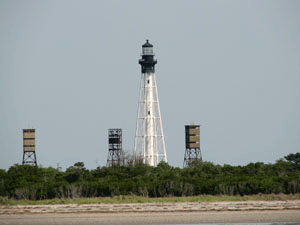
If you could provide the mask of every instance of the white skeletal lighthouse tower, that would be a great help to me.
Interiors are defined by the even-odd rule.
[[[139,64],[141,64],[141,78],[139,95],[138,110],[136,125],[136,132],[134,150],[134,157],[142,157],[144,163],[153,166],[157,166],[160,161],[164,161],[167,162],[167,157],[164,138],[158,95],[155,74],[155,65],[157,61],[154,57],[153,49],[153,45],[148,42],[148,39],[142,47],[142,59],[139,60]]]

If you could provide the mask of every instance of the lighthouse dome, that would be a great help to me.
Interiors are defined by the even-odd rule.
[[[149,44],[149,40],[146,40],[146,42],[143,46],[142,44],[142,47],[153,47],[153,46],[150,42]]]

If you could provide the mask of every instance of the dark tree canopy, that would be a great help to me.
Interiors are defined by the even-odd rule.
[[[249,195],[261,193],[280,193],[289,194],[300,193],[300,173],[299,166],[300,152],[283,157],[287,160],[282,159],[278,160],[273,164],[265,164],[261,162],[253,163],[244,166],[216,165],[210,162],[196,161],[190,164],[188,168],[183,169],[174,167],[165,162],[159,163],[157,167],[153,167],[143,164],[141,160],[134,166],[130,163],[124,166],[104,167],[99,167],[94,170],[90,170],[86,169],[83,162],[78,162],[69,168],[64,172],[54,168],[44,168],[36,166],[22,165],[14,165],[7,171],[0,169],[0,196],[5,196],[16,199],[30,199],[34,200],[58,198],[95,197],[123,195],[136,195],[152,197],[181,196],[186,196],[206,194],[215,195]]]
[[[300,168],[300,152],[298,152],[294,154],[290,154],[284,157],[286,160],[290,162],[294,165],[295,169],[299,170]]]

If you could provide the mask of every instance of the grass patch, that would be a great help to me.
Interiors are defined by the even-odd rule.
[[[193,196],[185,197],[174,197],[154,198],[144,197],[131,195],[125,196],[104,197],[86,198],[78,198],[70,199],[66,198],[62,199],[53,199],[33,201],[34,200],[13,200],[6,197],[0,197],[0,205],[42,205],[65,204],[109,204],[132,203],[165,203],[188,202],[211,202],[234,201],[238,201],[261,200],[267,201],[282,200],[282,201],[289,200],[300,200],[300,194],[289,195],[281,194],[276,195],[274,194],[257,194],[259,195],[241,196],[232,196],[220,195],[216,196],[208,195]]]

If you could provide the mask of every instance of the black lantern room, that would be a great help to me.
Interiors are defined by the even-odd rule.
[[[141,69],[142,73],[154,73],[155,71],[155,64],[158,62],[156,61],[158,60],[154,59],[153,46],[147,39],[146,42],[143,46],[142,44],[142,59],[139,60],[139,64],[141,64]]]

